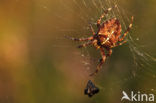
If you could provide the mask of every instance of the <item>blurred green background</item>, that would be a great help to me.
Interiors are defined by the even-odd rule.
[[[94,23],[100,15],[95,15],[97,9],[93,7],[93,3],[99,1],[99,0],[92,2],[88,0],[87,1],[86,7],[90,7],[91,14],[86,15],[87,12],[84,6],[79,4],[84,0],[80,0],[80,3],[76,3],[80,8],[75,8],[75,4],[74,0],[5,0],[1,0],[0,3],[0,103],[121,103],[122,91],[124,90],[128,92],[133,91],[139,91],[145,93],[156,93],[156,65],[154,60],[145,56],[135,56],[139,60],[134,62],[133,53],[129,50],[128,44],[115,48],[111,57],[107,59],[102,69],[95,78],[88,78],[89,74],[94,71],[97,64],[97,61],[100,56],[98,51],[91,47],[82,49],[75,48],[79,43],[73,42],[64,38],[64,35],[68,34],[77,37],[82,37],[84,33],[89,33],[89,30],[81,28],[88,26],[92,14],[95,18],[93,19]],[[143,45],[141,50],[150,54],[153,58],[156,57],[156,48],[155,46],[156,42],[155,38],[156,38],[156,0],[118,0],[118,4],[135,17],[133,30],[131,35],[134,39],[139,38],[138,44]],[[88,79],[92,79],[96,85],[100,88],[100,92],[92,98],[89,98],[82,93],[84,89],[88,80]],[[136,62],[138,62],[143,65],[134,66]],[[138,58],[144,58],[145,57],[147,59],[142,61]],[[114,2],[109,0],[105,3]],[[85,56],[81,55],[84,51]],[[131,74],[133,69],[134,74]],[[89,66],[86,67],[87,62]],[[144,62],[147,62],[147,66]],[[95,61],[92,59],[96,58]]]

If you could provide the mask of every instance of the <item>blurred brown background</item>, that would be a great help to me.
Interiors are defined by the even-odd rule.
[[[80,8],[75,8],[75,3],[74,0],[7,0],[1,0],[0,3],[0,103],[74,103],[115,103],[119,103],[122,95],[122,91],[140,91],[146,93],[156,93],[156,67],[155,62],[149,58],[143,61],[139,61],[143,66],[139,67],[135,67],[134,58],[127,45],[115,48],[112,55],[103,66],[103,68],[99,73],[97,77],[93,78],[95,83],[100,89],[100,93],[92,98],[83,95],[83,91],[89,78],[88,75],[95,70],[97,62],[96,60],[100,57],[99,52],[92,48],[79,49],[75,47],[80,43],[73,42],[64,38],[64,35],[68,34],[72,36],[79,37],[83,36],[83,34],[87,34],[89,30],[82,28],[88,25],[90,18],[94,17],[93,21],[96,22],[96,19],[101,15],[95,15],[96,10],[100,10],[93,7],[93,3],[98,3],[103,0],[94,0],[94,2],[89,1],[85,2],[91,14],[87,13],[83,3],[81,6],[82,0],[76,3]],[[156,42],[156,28],[156,0],[118,0],[119,5],[127,10],[135,17],[134,26],[132,37],[139,38],[138,44],[143,45],[142,49],[154,58],[156,50],[155,46]],[[135,77],[131,73],[132,69],[135,71]],[[106,3],[114,1],[106,0]],[[93,58],[97,58],[94,63]],[[105,4],[107,8],[109,5]],[[84,56],[81,54],[84,52]],[[139,56],[135,57],[139,59]],[[147,66],[144,62],[147,62]],[[88,62],[88,66],[86,66]]]

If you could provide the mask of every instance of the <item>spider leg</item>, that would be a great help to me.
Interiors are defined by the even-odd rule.
[[[112,49],[110,48],[106,48],[108,52],[107,56],[111,56],[112,52]]]
[[[78,46],[78,48],[86,47],[87,46],[92,44],[94,42],[87,42],[89,43],[85,43],[83,44]]]
[[[100,25],[102,18],[104,18],[107,13],[112,10],[112,8],[108,8],[108,9],[104,11],[104,12],[97,21],[97,27],[100,27]],[[113,6],[116,8],[117,6],[118,5]]]
[[[123,41],[125,37],[128,33],[130,30],[132,26],[134,17],[132,15],[131,20],[131,24],[130,22],[129,26],[126,31],[121,38],[120,37],[118,41]]]
[[[79,38],[67,37],[67,38],[72,40],[75,41],[86,41],[93,40],[93,39],[92,35],[91,37],[85,38]]]
[[[91,76],[96,75],[94,74],[98,74],[97,73],[100,69],[102,65],[105,61],[106,57],[104,50],[105,49],[101,47],[100,49],[102,58],[100,60],[99,64],[98,64],[95,72],[89,75]]]
[[[122,45],[128,41],[125,41],[127,40],[123,41],[119,43],[118,43],[114,46],[112,47],[116,47]]]

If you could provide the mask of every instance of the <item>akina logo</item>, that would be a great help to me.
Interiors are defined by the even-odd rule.
[[[133,91],[132,90],[130,95],[129,95],[124,91],[122,91],[123,97],[122,95],[121,101],[125,100],[132,101],[139,101],[144,102],[142,101],[147,102],[154,102],[155,98],[155,95],[151,93],[150,94],[142,93],[139,91],[136,93]]]

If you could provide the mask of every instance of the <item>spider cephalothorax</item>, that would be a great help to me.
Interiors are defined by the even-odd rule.
[[[112,53],[112,48],[117,46],[121,45],[126,42],[124,39],[127,34],[130,30],[131,26],[132,28],[133,16],[131,18],[131,22],[129,26],[123,35],[121,35],[121,30],[122,30],[120,22],[117,18],[112,18],[108,20],[101,23],[102,17],[103,19],[105,15],[111,10],[112,10],[112,8],[108,8],[101,16],[97,21],[97,26],[98,30],[95,34],[93,27],[91,25],[90,28],[93,34],[93,36],[86,38],[78,38],[80,39],[75,38],[71,38],[72,40],[77,41],[88,41],[88,42],[83,44],[77,47],[80,47],[78,48],[85,47],[92,44],[94,46],[98,49],[100,49],[102,58],[100,60],[99,65],[98,63],[97,68],[95,72],[91,74],[91,76],[97,73],[100,69],[102,65],[105,61],[106,57],[111,55]],[[108,54],[105,54],[104,48],[105,49],[108,51]]]

